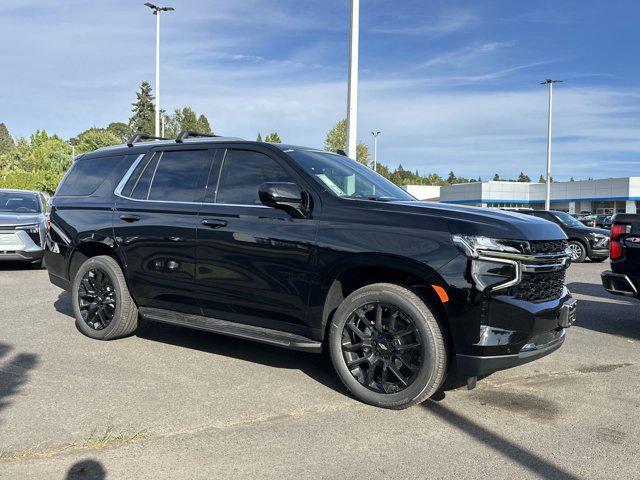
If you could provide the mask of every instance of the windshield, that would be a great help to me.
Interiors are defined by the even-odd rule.
[[[559,219],[562,224],[568,227],[584,227],[584,225],[579,221],[567,213],[561,212],[551,212],[555,217]]]
[[[304,150],[296,150],[287,152],[290,156],[323,186],[337,196],[345,198],[359,198],[384,201],[400,200],[407,201],[412,201],[416,199],[402,189],[364,165],[344,156],[328,152]]]
[[[12,192],[0,192],[0,213],[40,213],[40,205],[36,195],[32,193]]]

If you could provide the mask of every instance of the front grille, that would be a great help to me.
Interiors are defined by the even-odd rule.
[[[535,255],[544,254],[560,254],[564,253],[568,246],[568,240],[541,240],[539,241],[529,241],[530,249],[530,253]]]
[[[562,294],[565,282],[565,275],[566,271],[564,270],[542,273],[532,273],[526,272],[522,274],[522,279],[520,283],[512,288],[512,293],[515,298],[531,302],[542,302],[552,300],[559,298]]]

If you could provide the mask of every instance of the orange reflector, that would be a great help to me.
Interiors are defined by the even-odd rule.
[[[443,287],[436,285],[432,285],[433,288],[436,293],[440,299],[442,303],[445,303],[449,301],[449,298],[447,293]]]

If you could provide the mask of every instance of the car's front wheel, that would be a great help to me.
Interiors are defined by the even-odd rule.
[[[427,306],[414,292],[395,284],[379,283],[363,287],[350,294],[337,309],[331,322],[329,334],[329,348],[333,364],[341,381],[357,399],[373,405],[385,408],[402,409],[429,398],[439,389],[445,377],[448,359],[442,332],[437,320]]]
[[[122,270],[116,260],[108,256],[96,256],[87,259],[80,267],[77,272],[72,285],[72,302],[77,328],[84,334],[92,338],[103,340],[109,340],[129,335],[136,330],[138,321],[138,308],[129,293]]]
[[[584,246],[580,241],[571,240],[568,245],[571,255],[571,259],[573,263],[581,263],[585,261],[586,257],[586,250]]]

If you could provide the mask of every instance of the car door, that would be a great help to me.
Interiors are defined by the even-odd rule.
[[[284,161],[268,151],[267,149],[231,148],[219,151],[210,179],[207,201],[202,206],[198,228],[197,265],[198,297],[205,316],[308,335],[306,321],[310,280],[312,272],[311,258],[315,243],[317,223],[313,218],[294,218],[284,211],[262,205],[258,197],[258,187],[264,182],[295,182],[304,188],[303,181]]]
[[[132,166],[130,177],[125,177],[117,189],[113,220],[114,235],[118,246],[125,259],[129,288],[138,305],[196,314],[200,314],[201,310],[193,294],[195,278],[198,213],[205,194],[205,187],[212,160],[213,152],[206,148],[169,147],[160,149],[154,149]]]

